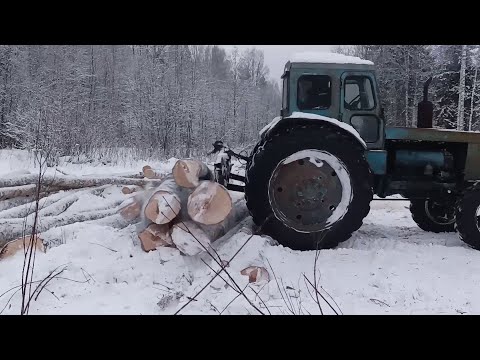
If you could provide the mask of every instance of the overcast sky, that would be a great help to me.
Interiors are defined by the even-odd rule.
[[[330,51],[333,47],[332,45],[222,45],[226,48],[231,49],[236,46],[241,50],[248,48],[255,47],[264,51],[265,63],[270,70],[270,76],[280,82],[280,78],[283,72],[284,66],[292,54],[303,51]]]

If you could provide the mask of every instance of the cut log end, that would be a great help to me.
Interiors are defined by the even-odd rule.
[[[203,181],[189,197],[187,206],[188,208],[188,213],[191,219],[199,223],[207,225],[218,224],[226,218],[232,209],[232,199],[227,189],[219,184],[208,181]]]
[[[139,191],[143,189],[139,186],[126,186],[122,188],[122,193],[126,195],[134,193]]]
[[[172,247],[173,243],[172,239],[170,235],[170,230],[168,225],[151,224],[143,231],[138,234],[140,241],[142,250],[148,252],[154,250],[159,247]]]
[[[25,237],[13,240],[4,245],[0,252],[0,260],[3,260],[14,255],[19,252],[23,252],[29,248],[32,240],[30,236],[25,236]],[[35,249],[36,251],[45,252],[45,248],[42,239],[35,235],[33,238]]]
[[[179,213],[181,209],[181,203],[179,198],[176,194],[166,191],[158,191],[151,197],[146,206],[144,212],[145,217],[151,221],[157,224],[166,224],[170,222],[176,218]]]
[[[207,165],[197,160],[178,160],[174,166],[172,171],[175,181],[179,186],[187,188],[194,188],[199,185],[201,180],[210,180],[212,176],[211,172],[207,166]]]

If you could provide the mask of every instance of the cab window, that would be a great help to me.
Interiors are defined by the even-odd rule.
[[[345,79],[344,94],[344,105],[345,109],[352,110],[373,110],[375,107],[375,101],[372,82],[370,78],[365,76],[349,76]]]
[[[298,79],[297,94],[297,105],[300,110],[318,110],[331,108],[331,80],[329,76],[323,75],[303,75]]]

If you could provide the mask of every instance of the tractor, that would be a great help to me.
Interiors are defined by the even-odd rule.
[[[318,53],[297,56],[285,64],[283,76],[282,108],[279,116],[260,131],[260,139],[249,156],[239,155],[218,140],[214,145],[217,156],[214,166],[215,180],[233,191],[244,191],[248,209],[257,227],[283,245],[295,250],[306,250],[332,248],[351,237],[361,226],[370,209],[370,204],[375,194],[379,200],[396,194],[409,201],[412,218],[421,229],[435,233],[457,231],[462,241],[476,249],[480,249],[480,228],[477,217],[480,206],[480,133],[433,128],[433,105],[427,97],[431,78],[424,85],[423,99],[418,105],[417,128],[385,126],[385,118],[381,103],[374,64],[362,59],[335,54]],[[245,177],[231,173],[233,156],[246,161]],[[241,181],[245,185],[232,184],[231,180]]]

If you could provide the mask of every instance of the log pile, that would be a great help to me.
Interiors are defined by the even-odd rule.
[[[35,196],[42,198],[42,205],[39,214],[41,221],[37,228],[38,238],[36,248],[44,251],[40,237],[42,233],[52,228],[82,221],[114,223],[121,222],[122,227],[135,224],[142,249],[147,252],[160,247],[177,247],[184,255],[194,255],[206,250],[215,241],[224,235],[248,215],[244,200],[233,201],[230,193],[225,187],[213,181],[213,175],[208,166],[198,160],[178,160],[171,173],[167,174],[149,166],[145,166],[140,173],[111,176],[74,176],[66,175],[44,176],[39,192],[37,188],[38,175],[26,172],[16,173],[0,178],[0,203],[6,206],[0,214],[0,252],[3,252],[3,258],[23,249],[24,239],[24,223],[34,223]],[[116,199],[107,208],[72,214],[64,214],[65,210],[81,197],[83,193],[96,194],[111,185],[123,186],[122,193],[127,197],[124,201]]]
[[[150,251],[162,246],[178,248],[184,255],[195,255],[208,249],[212,243],[224,235],[237,224],[246,217],[248,213],[244,201],[233,202],[229,191],[221,185],[213,181],[212,173],[205,163],[195,160],[179,160],[172,169],[172,173],[162,177],[158,171],[148,166],[143,168],[143,173],[151,179],[160,179],[161,183],[149,189],[131,192],[130,188],[124,188],[123,193],[132,195],[120,206],[119,212],[125,220],[136,225],[139,240],[144,251]]]

